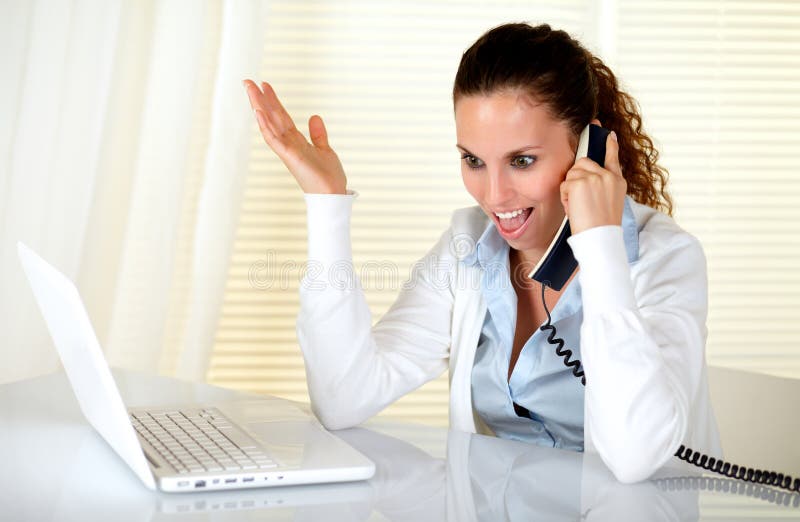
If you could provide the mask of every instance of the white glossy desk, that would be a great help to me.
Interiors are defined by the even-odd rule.
[[[401,521],[544,520],[652,521],[800,519],[800,495],[783,496],[789,507],[747,495],[748,485],[727,479],[713,481],[663,478],[688,476],[681,462],[660,471],[658,479],[634,485],[619,484],[596,457],[486,437],[376,419],[359,428],[336,433],[377,462],[377,476],[364,483],[183,494],[165,494],[148,491],[83,419],[63,373],[39,378],[0,386],[0,521],[36,521],[259,520],[338,521],[385,520]],[[800,475],[800,451],[796,443],[800,431],[794,405],[800,396],[798,382],[723,370],[712,371],[712,390],[728,459],[755,466],[774,466],[793,475]],[[129,406],[201,401],[206,403],[252,397],[220,388],[121,371],[114,371],[123,396]],[[737,493],[709,491],[707,487],[736,488]],[[781,401],[766,400],[774,393],[782,393]],[[750,423],[737,422],[745,415]]]

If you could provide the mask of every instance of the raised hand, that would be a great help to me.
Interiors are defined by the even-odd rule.
[[[250,79],[243,82],[258,123],[260,131],[266,143],[279,157],[305,193],[346,194],[346,177],[338,156],[329,145],[325,126],[320,116],[312,115],[308,122],[311,144],[296,127],[272,88],[267,82],[261,82],[261,88]]]

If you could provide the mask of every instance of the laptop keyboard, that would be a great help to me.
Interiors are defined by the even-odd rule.
[[[130,413],[131,422],[140,438],[174,468],[180,474],[208,471],[213,472],[268,469],[277,466],[258,442],[234,425],[215,408],[205,408],[188,410],[138,411]]]

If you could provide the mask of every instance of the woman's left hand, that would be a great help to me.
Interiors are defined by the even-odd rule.
[[[627,186],[620,167],[618,156],[619,149],[616,134],[612,132],[607,138],[606,147],[605,168],[588,158],[580,158],[568,172],[565,180],[560,187],[562,205],[569,219],[572,235],[594,227],[608,225],[621,225],[622,216]]]

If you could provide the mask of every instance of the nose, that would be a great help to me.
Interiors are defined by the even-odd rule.
[[[500,170],[490,170],[488,178],[488,185],[486,195],[487,204],[493,207],[502,207],[504,203],[512,199],[514,195],[514,188],[512,184],[505,173]]]

